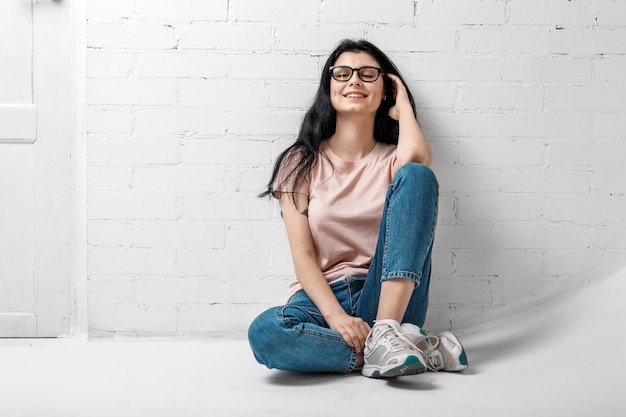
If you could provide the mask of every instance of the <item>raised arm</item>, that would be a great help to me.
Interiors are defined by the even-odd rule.
[[[369,329],[369,325],[360,318],[350,316],[342,308],[324,276],[317,261],[317,255],[310,229],[307,216],[308,204],[308,197],[302,194],[281,193],[280,198],[281,207],[289,241],[296,275],[305,292],[318,308],[331,329],[340,333],[348,345],[356,349],[358,353],[362,352]],[[295,195],[295,205],[293,199]]]
[[[391,74],[385,75],[394,82],[396,93],[396,104],[389,110],[389,116],[399,122],[399,135],[397,149],[397,159],[394,166],[394,174],[399,168],[408,163],[415,162],[430,166],[432,162],[432,155],[430,146],[418,123],[409,100],[406,87],[399,77]]]

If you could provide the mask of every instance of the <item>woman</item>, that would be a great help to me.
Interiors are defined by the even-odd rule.
[[[279,157],[265,194],[279,198],[297,278],[290,286],[288,304],[268,310],[255,319],[249,329],[249,343],[258,362],[270,368],[304,372],[350,372],[361,367],[364,376],[381,378],[416,374],[431,370],[461,370],[467,366],[465,353],[459,341],[449,331],[428,337],[421,329],[426,317],[432,246],[437,214],[438,183],[431,169],[431,151],[416,119],[414,101],[396,67],[382,51],[365,40],[343,40],[331,54],[325,65],[314,103],[305,116],[296,142]]]

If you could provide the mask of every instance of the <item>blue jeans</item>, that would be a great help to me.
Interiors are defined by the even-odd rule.
[[[382,282],[388,279],[402,278],[412,280],[415,284],[403,321],[422,326],[426,317],[431,267],[431,253],[437,217],[438,184],[434,173],[424,165],[412,163],[401,167],[395,175],[387,193],[376,250],[366,277],[352,277],[332,283],[331,288],[347,314],[361,318],[372,326],[377,312]],[[356,350],[347,345],[340,333],[330,329],[323,316],[303,290],[293,296],[286,305],[272,308],[259,315],[251,324],[248,331],[249,342],[256,360],[270,368],[302,372],[326,372],[349,373],[354,369],[357,359]]]

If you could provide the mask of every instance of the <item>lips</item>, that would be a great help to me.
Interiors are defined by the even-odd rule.
[[[367,95],[361,92],[355,91],[350,91],[342,95],[346,98],[362,99],[367,97]]]

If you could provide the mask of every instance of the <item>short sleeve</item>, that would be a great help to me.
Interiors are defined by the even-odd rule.
[[[303,194],[309,196],[310,193],[309,188],[310,181],[308,175],[301,179],[301,180],[295,189],[294,186],[297,176],[297,170],[300,160],[301,153],[297,151],[292,151],[285,156],[282,161],[278,172],[273,184],[273,195],[275,198],[279,198],[279,194],[284,192],[291,193],[293,192]]]

